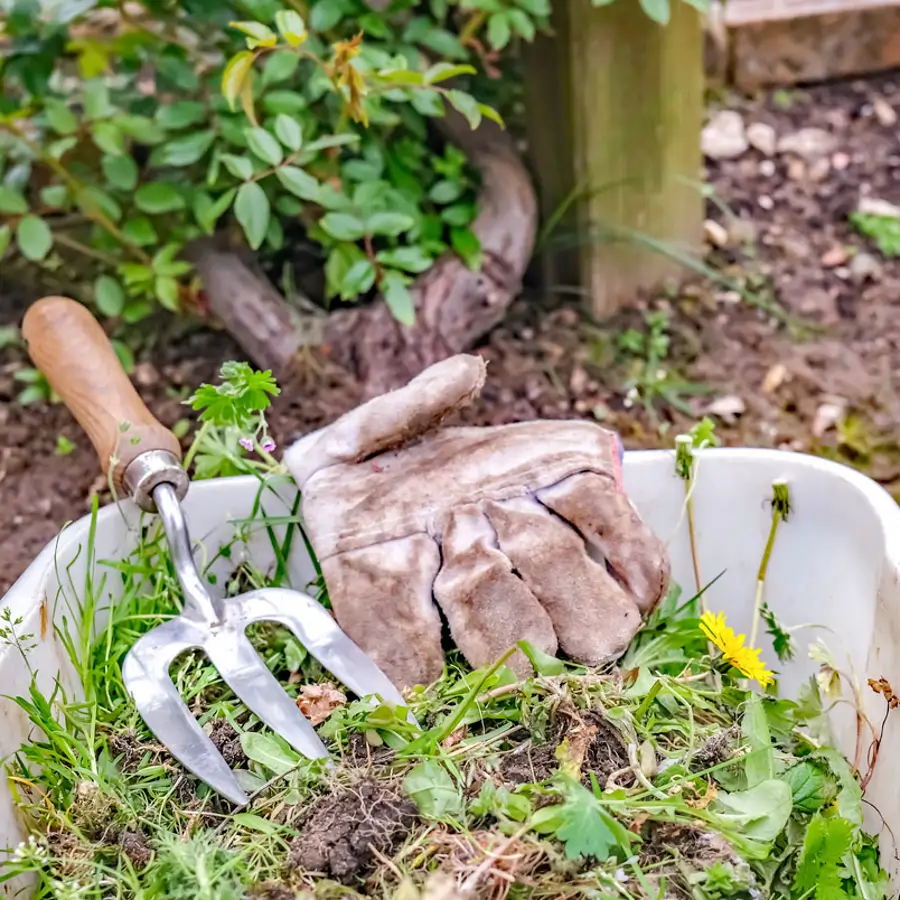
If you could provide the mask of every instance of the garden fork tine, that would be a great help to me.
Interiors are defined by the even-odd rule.
[[[169,667],[178,654],[190,649],[201,650],[244,704],[304,756],[313,759],[327,758],[328,752],[311,725],[270,672],[244,633],[252,622],[278,622],[291,630],[313,657],[357,695],[377,695],[385,702],[403,705],[402,695],[381,671],[339,627],[330,614],[308,595],[287,589],[262,588],[223,601],[213,597],[195,567],[189,534],[180,503],[190,484],[180,461],[180,443],[149,412],[126,376],[104,332],[84,306],[64,297],[47,297],[31,306],[22,327],[31,357],[87,433],[98,454],[103,471],[144,510],[159,513],[184,599],[183,612],[139,638],[121,667],[125,685],[147,726],[184,766],[234,803],[245,804],[248,798],[230,768],[184,704],[170,678]]]

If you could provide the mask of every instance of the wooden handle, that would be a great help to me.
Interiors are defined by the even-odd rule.
[[[138,456],[150,450],[166,450],[181,459],[179,440],[153,416],[140,397],[122,367],[104,331],[85,306],[67,297],[51,296],[37,301],[28,309],[21,329],[33,363],[43,374],[86,433],[97,453],[103,473],[108,474],[113,467],[113,482],[120,491],[125,468]]]

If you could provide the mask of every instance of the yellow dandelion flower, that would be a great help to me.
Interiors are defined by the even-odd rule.
[[[747,677],[756,681],[764,688],[773,681],[773,673],[767,670],[759,657],[760,650],[745,646],[745,635],[735,635],[732,628],[728,626],[723,613],[714,614],[708,610],[701,616],[700,629],[713,644],[720,649],[726,661]]]

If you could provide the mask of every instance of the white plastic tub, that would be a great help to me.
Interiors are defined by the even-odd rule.
[[[758,566],[771,521],[772,480],[788,479],[793,509],[790,519],[780,527],[769,567],[766,599],[787,626],[814,623],[832,631],[801,631],[799,643],[803,650],[794,662],[780,667],[770,652],[762,654],[781,674],[782,693],[789,697],[816,668],[806,657],[804,648],[821,634],[842,665],[851,666],[864,686],[866,677],[884,677],[900,689],[900,509],[879,485],[851,469],[812,457],[779,451],[726,449],[707,451],[701,456],[694,498],[701,573],[706,582],[725,572],[706,594],[710,609],[724,611],[737,632],[749,629]],[[24,617],[20,630],[39,636],[29,660],[45,690],[59,673],[70,690],[74,687],[64,665],[64,652],[48,626],[41,635],[42,613],[46,621],[75,604],[84,581],[90,520],[88,516],[70,526],[40,554],[4,598],[14,617]],[[625,487],[648,524],[670,544],[674,577],[688,595],[693,592],[693,574],[686,523],[683,518],[684,484],[674,475],[674,451],[646,451],[625,454]],[[235,537],[235,521],[248,516],[259,485],[250,477],[196,483],[184,503],[192,534],[212,552]],[[882,835],[883,863],[898,888],[900,870],[891,833],[900,835],[900,795],[893,770],[900,744],[896,715],[889,722],[880,753],[880,763],[865,795],[879,812],[869,811],[868,829]],[[136,510],[128,504],[101,510],[97,522],[95,560],[118,559],[132,547]],[[11,753],[29,739],[29,722],[13,702],[0,698],[0,757]],[[5,695],[25,694],[31,675],[17,651],[0,646],[0,690]],[[22,839],[21,827],[4,780],[0,790],[0,847],[13,847]],[[833,718],[841,749],[852,755],[855,739],[854,714],[845,705]],[[295,541],[290,573],[293,586],[303,588],[314,573],[300,541]],[[274,563],[265,533],[251,535],[244,548],[261,568]],[[269,516],[285,515],[295,494],[286,479],[283,486],[284,505],[270,493],[264,505]],[[114,600],[115,574],[97,563],[94,583],[107,571],[103,597]],[[881,721],[883,700],[867,689],[863,690],[872,720]],[[7,882],[4,895],[12,897],[20,886]]]

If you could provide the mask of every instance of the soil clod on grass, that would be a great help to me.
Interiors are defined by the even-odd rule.
[[[247,758],[242,749],[239,735],[232,725],[222,718],[213,722],[209,736],[212,743],[222,755],[226,763],[231,767],[244,766],[247,762]]]
[[[152,852],[147,839],[142,833],[134,831],[121,831],[118,835],[117,843],[136,869],[141,870],[148,865],[152,857]]]
[[[403,841],[418,819],[416,805],[392,787],[372,781],[362,781],[356,785],[325,798],[314,807],[301,827],[299,836],[291,842],[289,866],[329,876],[344,884],[367,875],[375,865],[375,853],[388,854]]]

